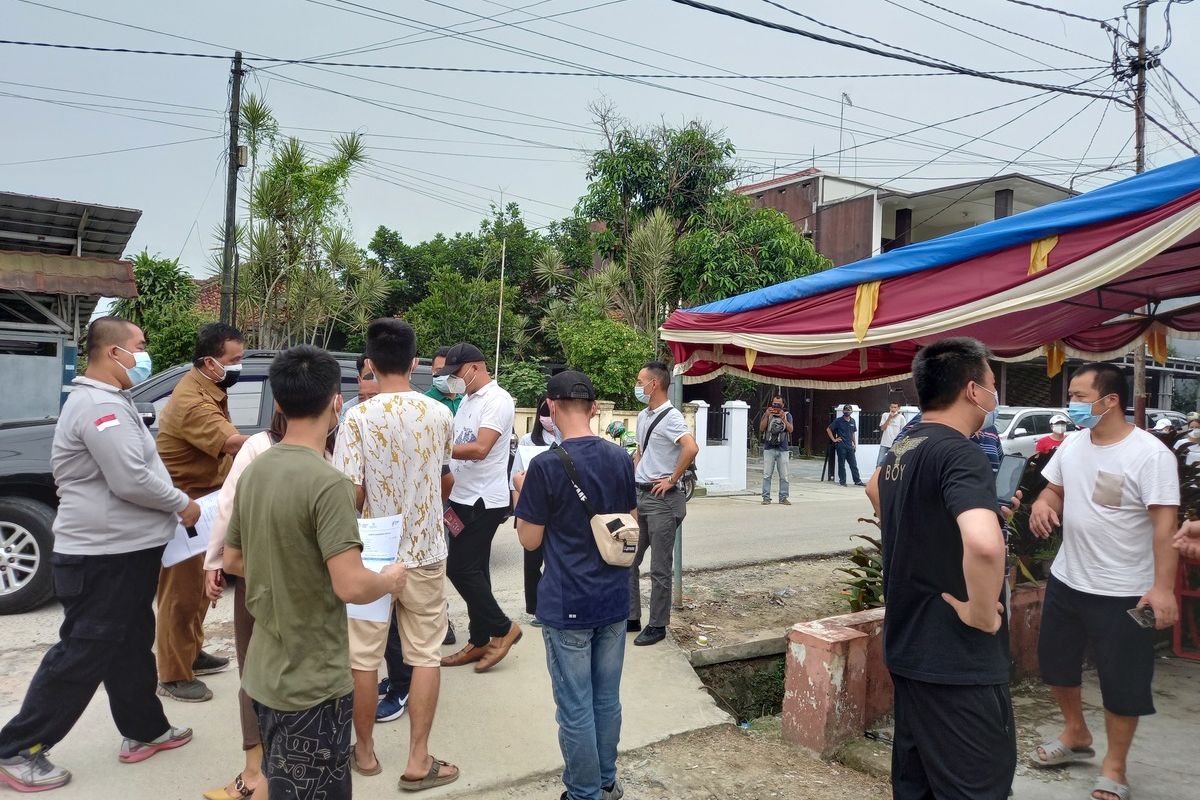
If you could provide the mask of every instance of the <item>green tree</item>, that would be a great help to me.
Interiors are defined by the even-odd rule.
[[[688,221],[703,209],[735,177],[734,146],[722,133],[699,121],[693,121],[679,129],[664,125],[648,128],[637,128],[618,116],[611,105],[592,106],[596,122],[606,146],[591,155],[587,175],[589,185],[577,208],[577,214],[586,219],[604,222],[605,230],[596,237],[601,252],[619,262],[637,223],[659,208],[675,221],[676,235],[682,234]]]
[[[216,319],[202,315],[192,306],[181,304],[173,304],[155,310],[146,316],[143,329],[146,335],[147,349],[152,355],[155,373],[179,364],[190,363],[194,355],[199,327]]]
[[[114,303],[111,313],[144,328],[146,316],[171,305],[195,306],[197,287],[192,277],[179,263],[178,259],[170,259],[150,255],[146,249],[133,257],[134,277],[138,292],[138,297],[120,299]]]
[[[785,281],[828,268],[831,262],[818,254],[810,241],[799,232],[785,214],[773,209],[754,207],[749,198],[725,190],[689,221],[688,230],[679,240],[676,247],[675,272],[679,298],[685,307],[702,304]]]
[[[653,357],[656,346],[651,338],[635,331],[628,325],[605,316],[599,316],[588,319],[563,323],[559,332],[568,365],[589,375],[599,398],[616,402],[619,407],[631,408],[635,402],[632,389],[641,366]]]
[[[513,396],[518,407],[529,408],[535,407],[546,393],[547,377],[541,366],[537,362],[523,361],[504,363],[497,382]]]
[[[429,283],[426,297],[403,314],[415,330],[419,352],[431,352],[440,346],[466,341],[475,344],[493,361],[495,352],[500,291],[500,281],[480,278],[469,279],[456,272],[443,268],[436,271]],[[522,357],[527,353],[518,352],[520,341],[528,336],[521,325],[528,325],[528,320],[505,308],[501,322],[501,354]],[[506,287],[506,297],[513,293],[512,287]]]

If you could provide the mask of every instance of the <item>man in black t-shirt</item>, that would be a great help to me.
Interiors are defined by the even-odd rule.
[[[1011,787],[1016,761],[1015,729],[1009,687],[1008,631],[1003,598],[1006,552],[997,509],[994,476],[986,457],[968,437],[990,422],[999,403],[986,347],[973,339],[944,339],[921,349],[912,366],[924,418],[894,444],[882,466],[880,493],[885,595],[884,654],[895,685],[895,740],[892,769],[893,798],[961,798],[1004,800]]]

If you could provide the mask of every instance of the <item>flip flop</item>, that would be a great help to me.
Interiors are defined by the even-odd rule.
[[[406,791],[418,791],[443,786],[454,782],[462,775],[456,766],[453,775],[441,775],[441,767],[453,767],[453,765],[433,757],[430,769],[426,776],[420,779],[412,779],[406,778],[402,775],[399,782],[399,789]]]
[[[1092,793],[1088,796],[1092,800],[1096,800],[1095,795],[1096,791],[1110,793],[1116,796],[1121,800],[1128,800],[1132,797],[1131,788],[1127,785],[1118,783],[1104,776],[1099,776],[1096,781]]]
[[[1068,748],[1059,738],[1044,743],[1040,747],[1044,757],[1035,749],[1030,756],[1030,762],[1033,766],[1041,768],[1057,766],[1084,761],[1095,757],[1096,753],[1094,749],[1090,747],[1075,749]]]
[[[357,744],[352,748],[351,767],[354,772],[367,777],[378,775],[382,772],[382,765],[376,756],[376,767],[369,769],[364,769],[358,766],[357,757]]]

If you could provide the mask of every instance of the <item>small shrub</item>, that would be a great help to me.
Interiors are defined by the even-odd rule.
[[[844,587],[840,593],[847,598],[851,611],[856,612],[884,606],[883,585],[883,566],[881,544],[880,540],[863,535],[854,536],[868,543],[869,547],[861,545],[854,548],[849,557],[852,567],[837,567],[837,571],[845,572],[852,579],[843,581]]]

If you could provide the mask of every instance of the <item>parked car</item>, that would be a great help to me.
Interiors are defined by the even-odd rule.
[[[1019,455],[1026,458],[1032,457],[1035,453],[1037,440],[1051,433],[1050,420],[1055,415],[1067,416],[1065,409],[1055,408],[1001,406],[998,410],[996,427],[1001,439],[1003,452],[1007,455]],[[1078,429],[1073,423],[1068,423],[1068,435]]]
[[[1162,419],[1170,419],[1176,430],[1186,432],[1188,427],[1187,418],[1185,414],[1171,410],[1152,408],[1146,408],[1145,413],[1145,426],[1147,430],[1153,430],[1156,424]],[[1134,420],[1134,413],[1132,408],[1126,408],[1126,418],[1131,424]]]
[[[42,604],[53,595],[49,555],[53,547],[52,525],[59,500],[50,468],[50,453],[56,418],[0,422],[0,615],[24,612]],[[276,351],[247,351],[241,378],[229,391],[230,420],[243,433],[250,435],[268,428],[274,407],[267,371]],[[132,395],[151,430],[157,431],[157,415],[161,412],[179,379],[192,367],[188,363],[167,369],[134,388]],[[342,392],[347,401],[357,395],[356,354],[335,353],[342,368]],[[429,362],[423,359],[410,378],[415,390],[427,391],[432,381]]]

